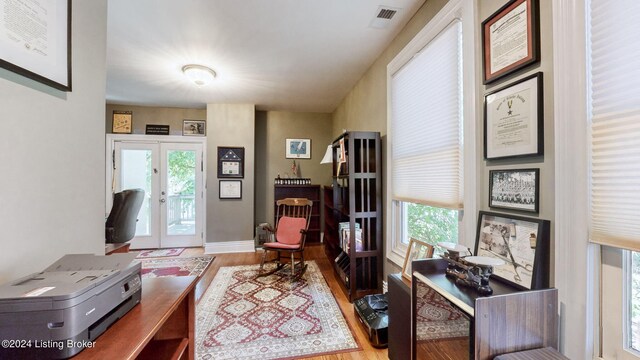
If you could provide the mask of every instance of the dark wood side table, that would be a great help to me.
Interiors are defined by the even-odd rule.
[[[198,278],[191,276],[183,277],[167,277],[142,279],[142,298],[141,303],[137,305],[97,339],[93,348],[87,348],[74,357],[74,360],[97,359],[195,359],[195,288]]]

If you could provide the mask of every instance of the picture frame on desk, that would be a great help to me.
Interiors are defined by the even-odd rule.
[[[427,259],[432,257],[434,252],[434,247],[426,242],[412,238],[410,240],[407,250],[402,270],[402,277],[406,278],[407,280],[411,281],[412,275],[412,261],[415,260]]]
[[[506,264],[494,267],[491,278],[508,284],[521,289],[543,289],[549,287],[549,262],[550,222],[546,220],[498,213],[479,211],[474,256],[485,256],[502,260]]]

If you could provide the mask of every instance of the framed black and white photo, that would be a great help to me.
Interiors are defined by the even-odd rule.
[[[549,256],[550,222],[547,220],[480,211],[478,219],[475,249],[475,256],[485,256],[505,261],[504,265],[494,266],[491,278],[504,282],[522,289],[541,289],[549,287]]]
[[[499,208],[539,213],[539,169],[490,170],[489,181],[490,186],[489,193],[489,206],[495,208]]]
[[[182,133],[183,136],[206,136],[206,121],[202,120],[183,120],[183,124]]]
[[[291,158],[296,159],[311,159],[311,139],[286,139],[286,158],[289,159]]]
[[[0,60],[0,66],[6,69],[59,90],[71,92],[71,0],[29,1],[18,1],[0,0]]]
[[[483,63],[484,84],[488,84],[535,63],[540,60],[539,9],[538,0],[512,0],[499,9],[482,23]]]
[[[219,180],[219,199],[242,199],[242,180]]]
[[[484,108],[484,156],[487,160],[533,156],[541,156],[544,152],[543,101],[542,85],[543,79],[542,73],[538,72],[522,79],[507,86],[485,95]]]
[[[217,156],[218,154],[218,178],[244,178],[244,147],[218,147]]]

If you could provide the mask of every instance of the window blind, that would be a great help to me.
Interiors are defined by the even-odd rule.
[[[633,250],[640,251],[640,67],[637,62],[640,55],[640,42],[636,40],[640,31],[640,23],[637,19],[640,9],[640,1],[634,0],[609,1],[605,0],[591,0],[590,40],[591,166],[591,201],[590,238],[592,242]]]
[[[391,76],[390,92],[392,183],[392,199],[454,209],[462,209],[463,200],[462,185],[463,172],[462,143],[462,26],[460,20],[455,20],[433,39],[418,53],[401,68]]]

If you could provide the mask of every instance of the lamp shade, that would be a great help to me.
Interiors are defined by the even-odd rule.
[[[321,164],[333,163],[333,158],[332,145],[328,145],[327,149],[320,163]]]
[[[215,71],[205,66],[201,65],[193,64],[182,66],[182,70],[185,75],[198,86],[202,86],[207,84],[213,81],[216,75]]]

